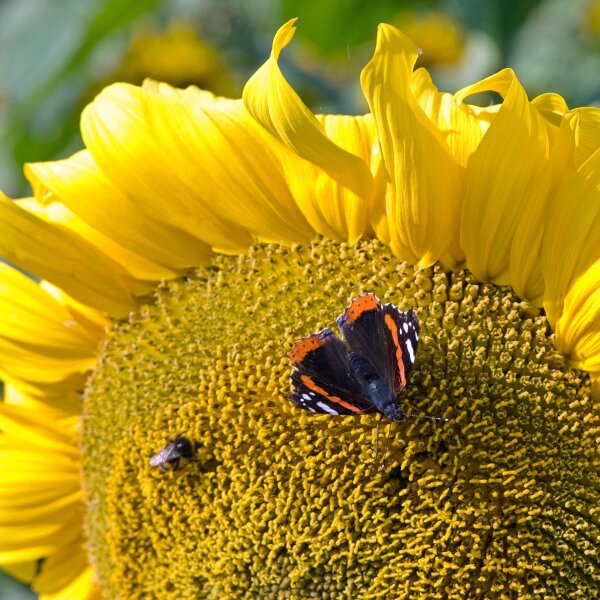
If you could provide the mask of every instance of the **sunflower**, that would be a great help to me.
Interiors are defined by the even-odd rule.
[[[374,56],[360,76],[371,113],[363,116],[313,115],[290,86],[278,67],[279,54],[294,36],[294,20],[277,32],[270,57],[247,83],[242,100],[228,100],[194,88],[182,90],[150,81],[139,87],[118,83],[104,90],[82,113],[82,132],[86,149],[65,160],[26,166],[34,197],[14,202],[0,198],[5,232],[0,245],[3,257],[53,285],[57,321],[48,311],[29,328],[25,307],[6,334],[0,362],[6,382],[27,389],[43,409],[19,408],[24,428],[58,430],[57,403],[84,389],[80,441],[86,546],[103,597],[419,598],[596,597],[600,581],[598,565],[598,397],[600,368],[599,109],[571,109],[554,93],[530,100],[509,68],[452,95],[438,92],[425,69],[413,70],[418,50],[398,29],[381,24]],[[368,291],[418,315],[422,329],[415,367],[402,401],[424,413],[449,419],[443,424],[420,419],[386,426],[386,460],[374,461],[375,419],[307,414],[288,403],[290,366],[285,354],[297,339],[329,324],[353,296]],[[52,538],[47,515],[31,501],[31,544],[12,556],[10,543],[1,541],[3,564],[52,559],[51,549],[35,541],[35,534],[66,550],[70,543],[56,525]],[[178,433],[195,442],[196,453],[186,468],[166,473],[151,467],[148,460]],[[483,109],[465,101],[480,90],[498,92],[503,102]],[[26,432],[14,436],[3,421],[5,447],[21,448]],[[18,513],[16,499],[4,492],[5,519]],[[55,324],[72,324],[78,340],[58,336]],[[78,511],[52,513],[68,527]]]

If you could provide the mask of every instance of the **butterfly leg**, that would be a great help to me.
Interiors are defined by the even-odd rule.
[[[384,447],[383,456],[381,462],[381,469],[382,471],[385,466],[385,462],[387,457],[390,438],[390,423],[386,421],[385,427],[386,425],[386,434],[384,443]]]
[[[379,417],[376,426],[375,444],[373,456],[373,460],[374,464],[376,462],[379,451],[379,437],[380,425],[382,417],[381,413],[379,413]]]

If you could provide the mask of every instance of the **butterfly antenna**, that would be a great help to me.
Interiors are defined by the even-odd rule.
[[[407,414],[404,416],[408,419],[407,420],[411,418],[420,419],[424,419],[431,420],[439,422],[447,422],[450,420],[446,418],[425,415],[411,414]]]

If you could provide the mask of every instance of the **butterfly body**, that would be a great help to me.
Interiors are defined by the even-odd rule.
[[[377,412],[394,421],[406,420],[407,416],[400,406],[399,397],[407,382],[414,363],[419,336],[419,323],[414,311],[402,312],[391,304],[382,305],[374,294],[365,294],[354,299],[337,320],[344,342],[328,328],[301,339],[294,345],[288,355],[294,367],[291,377],[293,392],[291,399],[295,404],[312,412],[335,415],[366,414]]]
[[[349,352],[350,364],[353,370],[353,374],[360,383],[363,389],[364,396],[372,403],[376,410],[392,420],[398,420],[396,398],[388,382],[376,372],[376,370],[365,358],[358,354]]]

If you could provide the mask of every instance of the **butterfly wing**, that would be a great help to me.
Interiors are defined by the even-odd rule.
[[[374,406],[364,397],[361,383],[354,377],[347,351],[342,341],[330,329],[326,328],[296,342],[288,355],[294,367],[291,377],[293,393],[290,399],[297,405],[312,412],[323,413],[334,415],[356,415],[374,412]]]
[[[412,308],[407,312],[401,311],[392,304],[389,303],[383,306],[384,320],[392,338],[392,343],[394,347],[394,394],[398,396],[407,384],[415,362],[420,330],[418,318]]]
[[[374,373],[386,381],[396,397],[406,385],[415,360],[419,333],[419,323],[414,311],[402,312],[390,303],[383,306],[374,294],[370,293],[356,297],[336,321],[352,353],[356,353],[369,363]]]

